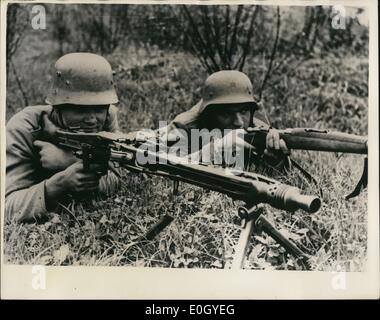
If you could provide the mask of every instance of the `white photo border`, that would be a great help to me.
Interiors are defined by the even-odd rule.
[[[4,226],[5,162],[5,137],[6,75],[5,71],[6,59],[5,43],[6,39],[6,4],[13,3],[84,3],[109,4],[113,3],[150,4],[192,4],[196,5],[215,4],[248,4],[294,6],[335,5],[367,7],[369,15],[369,123],[368,130],[369,144],[368,227],[367,266],[364,272],[312,272],[285,271],[219,270],[215,269],[207,270],[121,267],[97,267],[73,266],[57,267],[4,264],[3,249],[3,228],[1,228],[1,297],[7,299],[188,299],[350,299],[379,298],[379,176],[378,165],[379,161],[378,118],[378,13],[376,0],[364,0],[302,1],[298,0],[236,1],[136,1],[10,1],[1,1],[1,86],[0,90],[1,102],[0,128],[1,132],[1,225]],[[337,288],[333,283],[343,279],[338,277],[344,277],[345,288]]]

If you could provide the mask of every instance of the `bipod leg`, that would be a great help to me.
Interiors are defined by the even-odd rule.
[[[263,209],[263,205],[258,205],[248,210],[244,208],[239,208],[238,213],[242,220],[241,221],[242,230],[240,234],[238,242],[234,249],[235,253],[234,252],[234,257],[232,263],[231,269],[236,270],[242,269],[243,267],[248,247],[250,237],[253,231],[254,224],[255,218],[261,214]]]
[[[263,231],[271,237],[282,246],[284,247],[286,251],[294,256],[301,264],[304,269],[310,269],[310,265],[308,262],[308,256],[291,241],[278,231],[275,227],[264,215],[260,214],[255,221],[254,226]]]

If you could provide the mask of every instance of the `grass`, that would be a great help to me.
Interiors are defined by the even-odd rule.
[[[172,182],[159,177],[151,177],[125,172],[122,189],[109,199],[90,203],[73,203],[50,216],[44,223],[16,224],[13,220],[4,226],[4,262],[19,264],[132,266],[188,268],[229,268],[234,253],[233,248],[241,231],[236,213],[239,205],[224,195],[181,183],[178,196],[172,194]],[[301,212],[291,213],[267,207],[266,214],[284,234],[298,243],[303,250],[312,256],[310,262],[313,270],[334,270],[338,263],[343,270],[360,271],[365,269],[367,241],[367,191],[349,201],[344,201],[343,196],[353,189],[361,174],[362,160],[360,156],[294,151],[293,156],[317,178],[318,187],[304,180],[295,170],[286,177],[276,177],[283,181],[301,187],[307,194],[318,194],[319,187],[323,189],[323,205],[320,211],[311,215]],[[318,127],[365,135],[367,131],[367,86],[368,62],[365,58],[349,56],[342,58],[328,55],[323,58],[314,58],[299,62],[294,58],[278,68],[272,76],[263,95],[266,110],[274,126],[279,128],[292,127]],[[126,52],[121,50],[108,57],[115,70],[120,100],[120,124],[124,131],[157,127],[158,121],[171,119],[180,112],[188,109],[200,96],[200,88],[206,76],[195,57],[183,53],[161,52],[156,49],[149,52],[140,48]],[[254,234],[251,240],[245,266],[251,269],[295,270],[300,268],[291,256],[286,254],[282,248],[265,234]],[[46,75],[35,68],[41,64],[43,70],[48,70],[48,64],[56,58],[53,54],[37,57],[41,49],[37,45],[27,53],[21,48],[15,58],[31,104],[41,104],[47,88]],[[19,92],[11,74],[7,96],[7,119],[23,107]],[[165,214],[171,215],[176,219],[152,241],[139,241],[140,237]],[[258,89],[263,70],[254,67],[260,63],[256,58],[250,58],[246,71]]]
[[[170,182],[159,177],[150,178],[127,174],[123,190],[113,198],[84,206],[79,203],[73,205],[61,214],[52,214],[52,218],[43,224],[31,224],[17,225],[13,223],[6,226],[6,261],[14,263],[61,265],[125,265],[155,267],[178,267],[221,268],[230,263],[233,255],[233,248],[240,231],[236,211],[237,205],[225,196],[212,192],[206,192],[200,188],[182,185],[179,196],[172,195]],[[340,160],[334,169],[344,172],[328,182],[329,188],[325,188],[324,205],[318,213],[310,215],[300,212],[293,214],[268,208],[268,214],[274,218],[279,229],[293,240],[298,242],[305,251],[313,255],[312,262],[315,270],[329,270],[338,262],[348,270],[361,270],[365,259],[366,237],[366,193],[361,194],[358,198],[346,203],[342,199],[343,193],[351,187],[350,182],[354,182],[354,177],[349,178],[350,167],[345,162],[355,163],[355,158]],[[264,235],[254,235],[247,261],[247,268],[258,268],[295,269],[295,263],[275,242]],[[176,220],[152,241],[144,243],[136,241],[163,215],[170,213]],[[319,169],[325,173],[331,171],[321,166]],[[326,160],[334,161],[332,157],[320,156]],[[333,192],[340,187],[341,192]]]

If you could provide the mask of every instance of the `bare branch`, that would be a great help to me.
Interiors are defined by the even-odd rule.
[[[18,3],[8,5],[7,10],[7,31],[6,38],[7,36],[6,43],[6,63],[8,68],[9,66],[10,60],[17,50],[25,36],[25,32],[28,25],[28,20],[26,17],[27,13]]]
[[[225,24],[225,33],[224,46],[224,50],[223,59],[228,68],[231,68],[230,61],[227,56],[228,55],[227,50],[228,52],[228,37],[229,33],[230,15],[230,9],[228,5],[226,7],[226,12],[225,17],[226,15]]]
[[[14,64],[12,59],[10,59],[10,63],[13,69],[14,75],[18,86],[20,90],[24,101],[24,105],[27,106],[29,105],[28,98],[26,93],[22,86],[21,81],[16,70],[16,68]]]
[[[259,7],[260,6],[255,6],[255,9],[253,13],[251,18],[250,25],[247,37],[245,46],[243,50],[242,56],[242,60],[239,66],[239,70],[241,71],[245,63],[245,60],[247,55],[250,48],[250,44],[253,32],[253,28],[257,13],[258,13]]]
[[[229,50],[229,58],[230,62],[232,60],[233,52],[235,51],[236,43],[237,31],[240,21],[240,19],[243,7],[242,5],[239,5],[236,13],[235,20],[231,42]]]
[[[219,69],[225,68],[226,66],[226,62],[224,58],[222,45],[221,44],[221,39],[220,26],[218,20],[218,13],[219,15],[218,7],[216,6],[212,6],[214,7],[213,22],[213,28],[214,42],[217,49],[218,54],[220,59],[221,64]]]
[[[213,56],[210,52],[208,47],[200,33],[189,11],[185,5],[182,6],[182,7],[186,15],[194,33],[195,38],[192,37],[191,39],[197,39],[198,42],[200,47],[200,51],[204,58],[204,60],[207,64],[209,66],[208,69],[210,71],[218,70],[218,66]],[[208,64],[207,59],[208,57],[211,61],[213,65],[212,67]]]
[[[277,49],[278,40],[279,38],[280,25],[281,17],[280,12],[280,8],[281,7],[277,6],[277,27],[275,39],[272,49],[269,65],[262,84],[260,90],[259,95],[259,99],[257,100],[261,101],[262,95],[264,89],[268,79],[270,76],[274,59]]]

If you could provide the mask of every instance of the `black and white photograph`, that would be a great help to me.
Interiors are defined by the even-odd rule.
[[[370,15],[376,1],[345,3],[301,1],[296,5],[261,1],[216,4],[210,1],[175,3],[135,3],[102,1],[87,3],[5,1],[2,5],[2,67],[2,188],[2,262],[3,266],[83,267],[119,267],[174,271],[245,272],[246,278],[260,271],[281,277],[291,271],[309,275],[319,272],[334,274],[364,273],[370,270],[371,220],[374,230],[371,237],[378,237],[378,179],[378,168],[370,154],[378,156],[378,137],[371,138],[369,127],[375,125],[378,106],[370,102],[370,88],[378,90],[378,83],[369,83],[379,66],[370,59],[371,42],[378,40],[370,38]],[[346,286],[337,279],[331,286]]]

